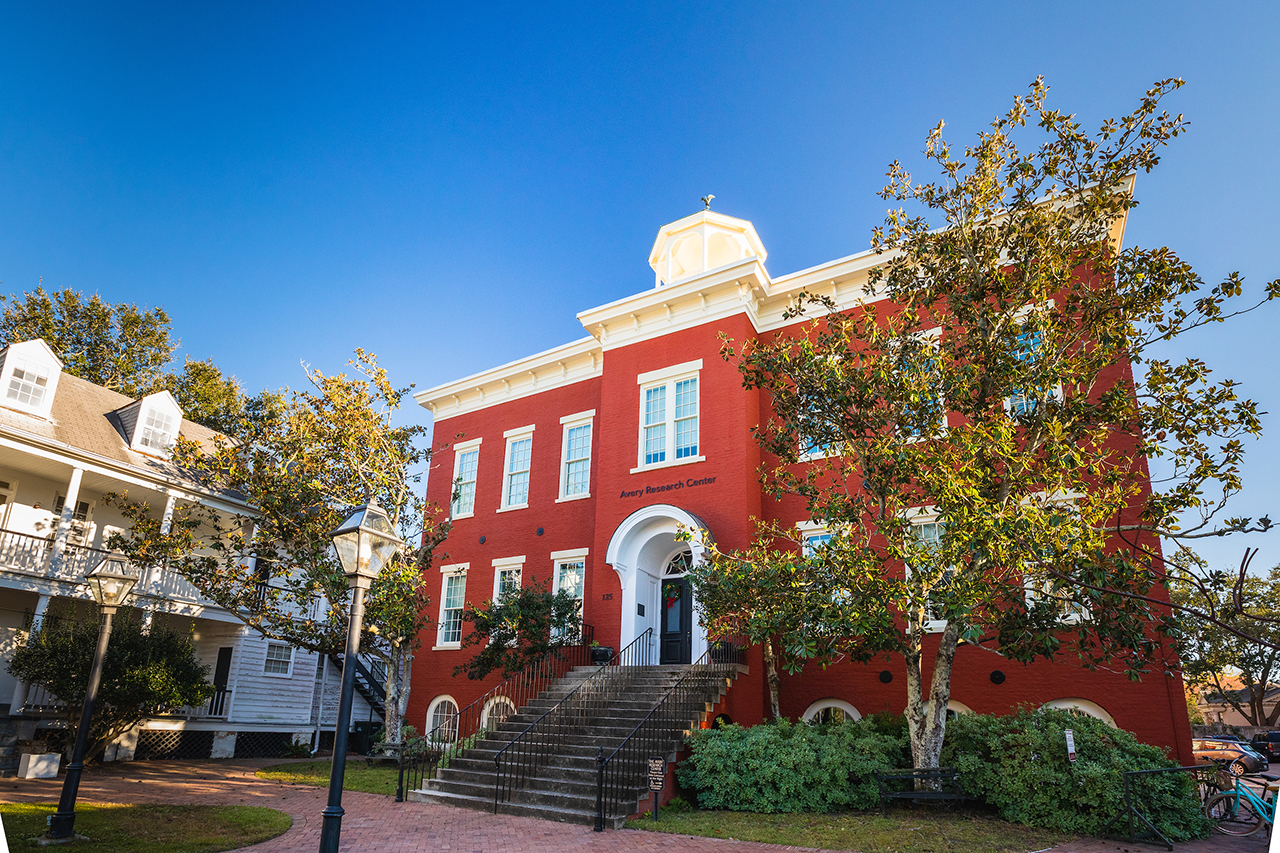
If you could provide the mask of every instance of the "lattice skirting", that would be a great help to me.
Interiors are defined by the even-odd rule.
[[[288,747],[292,744],[293,732],[274,732],[242,731],[237,734],[234,758],[268,758],[285,757]]]
[[[173,730],[143,730],[139,735],[135,756],[136,760],[164,760],[169,759],[180,760],[210,758],[215,733],[211,731]]]

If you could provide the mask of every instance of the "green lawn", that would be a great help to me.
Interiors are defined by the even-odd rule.
[[[91,839],[91,849],[97,853],[213,853],[240,848],[276,837],[290,828],[292,821],[288,815],[273,809],[241,806],[165,805],[98,805],[77,803],[75,832]],[[46,816],[56,811],[56,806],[45,804],[3,804],[0,810],[9,845],[12,850],[39,849],[33,839],[46,832]]]
[[[347,760],[344,779],[344,790],[356,791],[394,796],[396,792],[398,771],[396,765],[388,763],[370,764],[367,759],[355,757]],[[293,763],[269,766],[257,772],[257,777],[287,783],[329,787],[330,762],[326,760]]]
[[[884,819],[877,813],[791,814],[761,814],[720,811],[661,812],[658,823],[649,818],[627,822],[627,828],[673,833],[837,850],[856,850],[865,853],[1024,853],[1072,840],[1070,836],[1009,823],[985,816],[969,816],[924,809],[895,809]]]

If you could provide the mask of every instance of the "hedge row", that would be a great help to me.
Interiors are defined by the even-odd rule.
[[[1008,716],[964,715],[949,722],[941,764],[958,768],[965,791],[991,807],[1001,818],[1031,826],[1085,835],[1098,835],[1123,806],[1123,771],[1173,766],[1157,748],[1139,743],[1131,733],[1113,728],[1098,719],[1063,710],[1022,711]],[[815,812],[875,808],[879,801],[874,772],[910,766],[909,749],[901,717],[813,726],[784,721],[746,728],[734,725],[695,732],[690,739],[692,754],[678,769],[680,784],[695,791],[702,808],[757,812]],[[1204,837],[1212,827],[1202,815],[1192,779],[1183,773],[1142,777],[1133,790],[1139,808],[1169,838],[1180,841]],[[1073,729],[1078,761],[1068,761],[1063,730]]]

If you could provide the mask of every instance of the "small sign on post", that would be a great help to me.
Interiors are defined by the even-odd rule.
[[[1069,761],[1074,763],[1077,759],[1077,755],[1074,740],[1073,730],[1068,729],[1064,730]]]
[[[654,802],[654,821],[659,820],[659,794],[665,788],[666,766],[666,761],[664,757],[648,757],[648,789],[653,792]]]

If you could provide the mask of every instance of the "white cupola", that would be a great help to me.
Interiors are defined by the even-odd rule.
[[[659,288],[699,276],[753,258],[764,264],[767,253],[751,222],[717,213],[707,209],[661,227],[651,253],[649,262],[656,275],[655,287]]]
[[[12,343],[0,351],[0,405],[9,408],[46,419],[51,419],[51,409],[63,363],[43,339],[34,339],[28,341]]]

